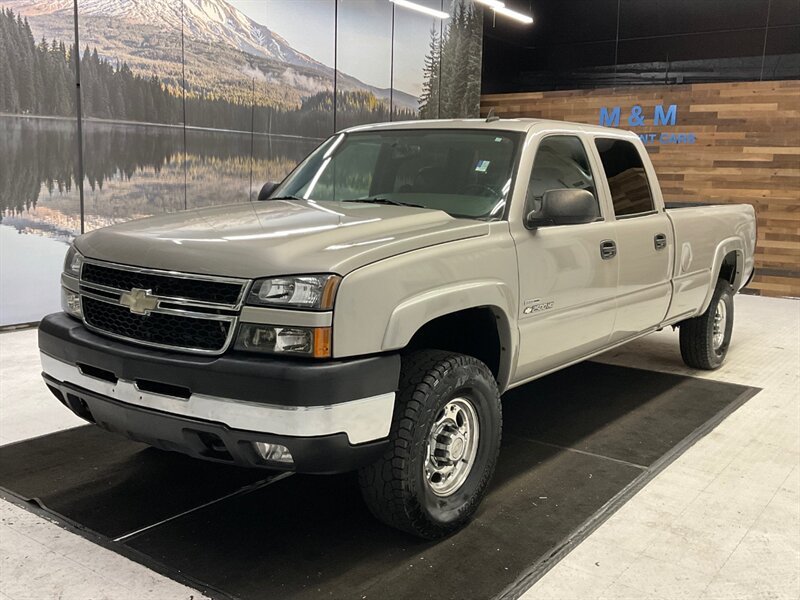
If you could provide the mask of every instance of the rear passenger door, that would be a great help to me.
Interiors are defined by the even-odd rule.
[[[666,315],[671,298],[671,275],[674,240],[671,225],[660,201],[656,203],[654,191],[657,185],[648,173],[637,145],[625,139],[597,137],[594,141],[606,178],[607,192],[612,201],[616,227],[617,257],[619,272],[617,295],[617,314],[610,342],[615,343],[654,327],[662,322]]]

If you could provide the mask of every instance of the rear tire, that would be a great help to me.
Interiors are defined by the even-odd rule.
[[[500,444],[502,418],[499,393],[495,379],[486,365],[474,357],[444,351],[428,350],[413,353],[403,358],[399,389],[388,449],[378,461],[360,470],[359,481],[363,497],[374,516],[386,524],[426,539],[437,539],[456,531],[469,520],[482,500],[494,471]]]
[[[706,370],[717,369],[723,363],[729,347],[732,333],[734,314],[734,306],[733,299],[734,291],[730,283],[720,278],[717,283],[708,308],[705,312],[697,317],[685,321],[680,324],[680,346],[682,358],[687,365],[694,368]]]

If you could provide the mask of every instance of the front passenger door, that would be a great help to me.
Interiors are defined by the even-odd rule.
[[[517,248],[520,290],[519,316],[520,348],[515,379],[529,379],[598,350],[607,344],[613,327],[617,276],[617,262],[614,256],[602,257],[601,246],[612,247],[615,242],[614,223],[605,219],[600,204],[601,219],[590,223],[538,227],[534,229],[515,227],[512,231]],[[529,182],[525,213],[539,209],[545,191],[557,189],[576,188],[588,190],[598,198],[594,173],[598,170],[590,160],[582,137],[575,135],[552,135],[542,139],[537,149]]]

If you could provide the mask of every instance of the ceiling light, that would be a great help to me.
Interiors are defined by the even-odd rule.
[[[441,19],[447,19],[451,16],[448,13],[430,8],[407,0],[389,0],[397,5],[413,10]]]
[[[533,24],[533,18],[529,16],[504,7],[500,7],[493,10],[498,13],[525,24]]]
[[[504,3],[498,0],[474,0],[477,2],[493,9],[495,12],[525,24],[533,24],[533,18],[529,16],[510,9],[505,7]]]

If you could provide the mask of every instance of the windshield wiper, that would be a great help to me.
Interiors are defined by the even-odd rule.
[[[264,199],[265,200],[305,200],[304,198],[294,195],[286,195],[284,196],[272,197]]]
[[[382,197],[370,197],[372,198],[349,199],[342,200],[342,202],[357,202],[378,204],[422,208],[426,208],[425,206],[412,203],[407,203]]]

